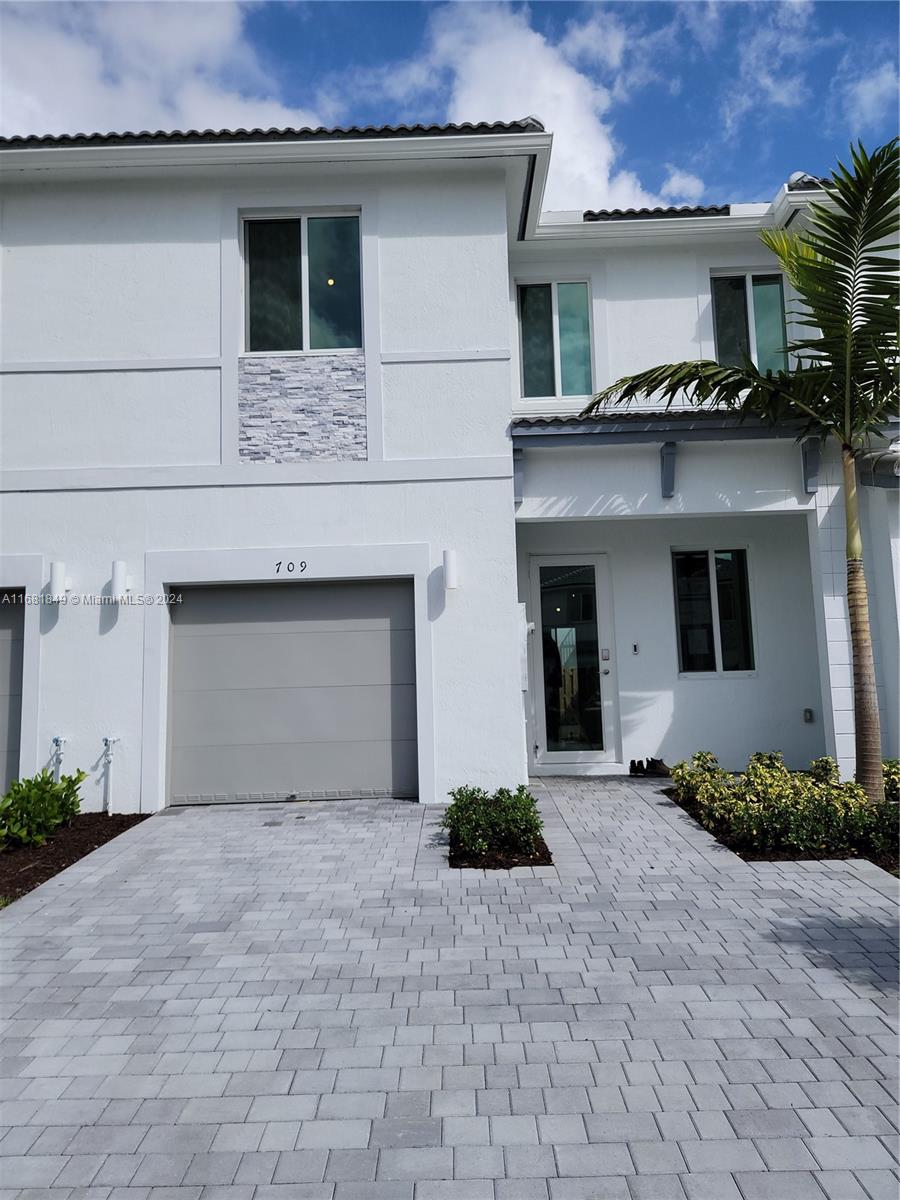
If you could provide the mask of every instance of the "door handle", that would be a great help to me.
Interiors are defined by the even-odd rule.
[[[604,675],[608,675],[610,674],[610,670],[609,668],[605,668],[600,672]]]

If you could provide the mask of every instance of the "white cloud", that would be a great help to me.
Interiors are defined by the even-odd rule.
[[[881,66],[846,83],[843,90],[843,106],[845,121],[855,134],[863,133],[896,114],[898,94],[898,73],[894,62],[885,62]]]
[[[694,174],[679,169],[667,163],[668,174],[661,188],[661,195],[672,203],[678,202],[692,204],[698,203],[706,190],[703,180]]]
[[[510,120],[536,114],[554,135],[551,171],[543,206],[550,209],[640,206],[657,202],[633,172],[616,168],[618,151],[607,115],[611,102],[611,90],[577,69],[562,49],[530,26],[527,12],[504,5],[455,4],[433,10],[425,48],[416,58],[356,76],[354,86],[369,99],[386,95],[415,114],[426,99],[443,106],[447,121]],[[571,55],[578,39],[570,29],[563,39]]]
[[[746,24],[747,35],[741,38],[738,50],[738,72],[724,107],[725,132],[733,133],[749,113],[766,113],[773,108],[790,109],[799,107],[811,96],[804,68],[823,41],[814,37],[811,25],[813,10],[812,0],[782,0],[775,4],[748,6],[751,18]]]
[[[570,24],[559,44],[559,48],[564,57],[575,63],[594,64],[613,69],[621,68],[627,40],[627,31],[617,16],[599,9],[584,22]]]
[[[0,46],[0,127],[5,134],[49,133],[247,126],[290,126],[319,124],[313,111],[285,106],[274,93],[244,32],[242,5],[214,0],[208,3],[8,3],[3,6]]]

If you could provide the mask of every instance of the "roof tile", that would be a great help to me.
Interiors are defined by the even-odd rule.
[[[511,122],[494,122],[332,127],[225,129],[89,133],[0,137],[0,149],[63,148],[136,145],[158,143],[182,144],[340,140],[358,140],[413,137],[460,136],[544,132],[544,125],[534,116]]]

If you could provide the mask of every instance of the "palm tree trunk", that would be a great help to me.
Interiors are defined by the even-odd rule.
[[[847,589],[853,664],[856,767],[855,778],[873,802],[884,799],[880,722],[870,624],[867,586],[864,569],[856,466],[852,448],[843,446],[842,453],[846,530]]]

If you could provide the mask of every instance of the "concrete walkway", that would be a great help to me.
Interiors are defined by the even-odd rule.
[[[492,874],[450,871],[436,832],[441,809],[379,801],[172,810],[138,826],[1,913],[3,990],[0,1200],[549,1200],[896,1200],[896,906],[891,877],[861,863],[747,865],[717,845],[648,783],[553,780],[538,788],[557,867]]]

